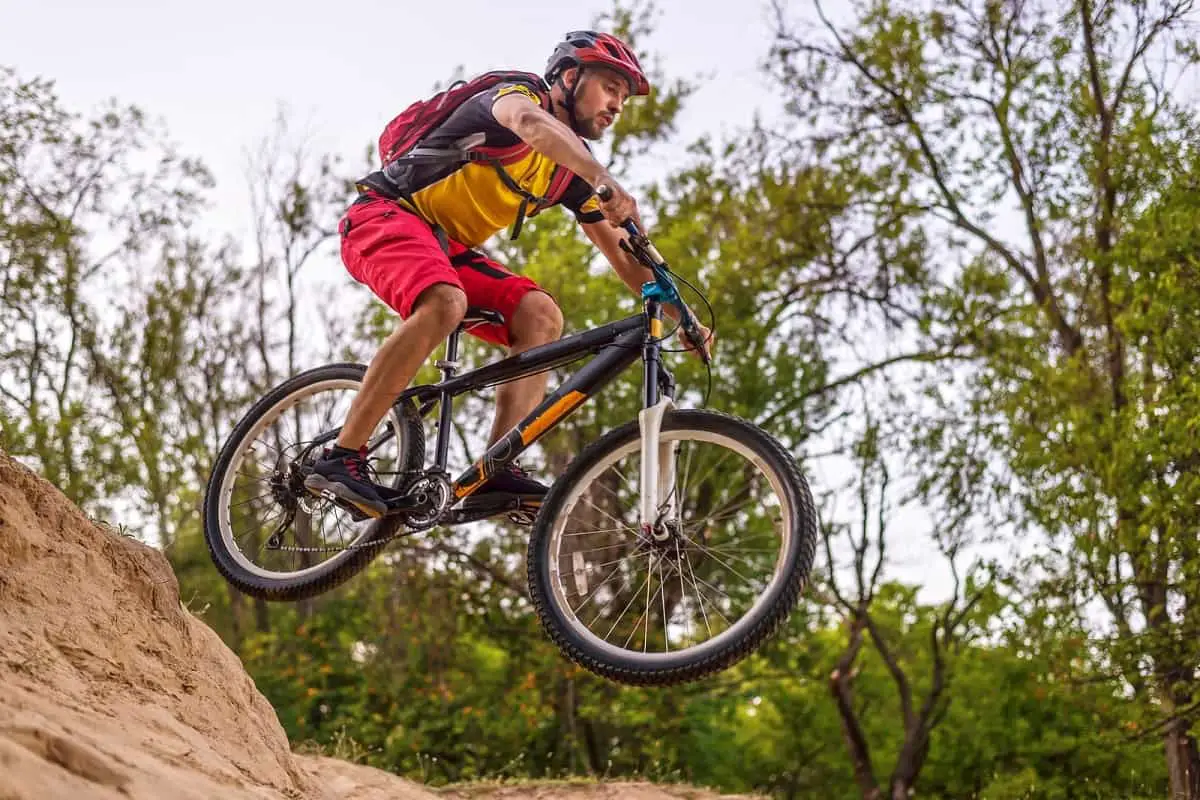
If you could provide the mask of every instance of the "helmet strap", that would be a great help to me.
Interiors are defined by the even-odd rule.
[[[564,105],[572,128],[578,135],[579,131],[579,127],[575,112],[576,98],[576,94],[581,82],[584,69],[584,64],[579,64],[576,69],[576,78],[573,86],[568,88],[565,83],[562,72],[559,73],[557,80],[563,87],[564,91]]]

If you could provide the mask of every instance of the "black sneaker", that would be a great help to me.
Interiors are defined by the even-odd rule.
[[[548,491],[548,487],[536,480],[532,479],[526,471],[515,463],[511,463],[499,471],[462,502],[464,510],[488,509],[504,510],[519,507],[528,507],[537,508]]]
[[[305,488],[314,494],[338,499],[353,506],[367,516],[374,518],[383,516],[389,509],[380,494],[378,486],[370,480],[370,468],[366,460],[366,447],[356,450],[335,446],[325,450],[323,457],[314,464],[313,471],[304,481]]]

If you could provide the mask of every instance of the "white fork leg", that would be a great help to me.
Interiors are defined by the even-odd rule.
[[[675,499],[671,491],[674,481],[674,450],[673,443],[664,444],[660,442],[661,423],[665,414],[674,404],[670,398],[664,397],[652,407],[643,409],[639,414],[641,437],[640,523],[643,534],[654,535],[654,524],[658,517],[660,500],[666,498],[670,504],[669,513],[674,513]],[[664,539],[669,535],[664,531],[657,539]]]

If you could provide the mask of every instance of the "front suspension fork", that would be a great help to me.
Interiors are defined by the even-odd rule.
[[[667,539],[671,535],[667,525],[660,523],[676,521],[678,509],[678,499],[675,484],[675,464],[678,441],[662,443],[660,434],[663,420],[668,411],[674,408],[674,381],[661,362],[660,344],[663,329],[662,306],[657,297],[644,295],[648,329],[645,339],[643,358],[645,367],[644,384],[644,407],[639,414],[639,425],[641,437],[641,456],[639,525],[643,534],[659,541]]]

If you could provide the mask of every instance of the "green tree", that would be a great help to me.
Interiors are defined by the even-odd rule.
[[[62,108],[49,81],[21,79],[8,69],[0,71],[0,265],[3,269],[0,326],[5,371],[0,377],[0,443],[9,453],[29,460],[76,503],[101,516],[123,508],[126,522],[144,521],[147,540],[170,544],[182,519],[192,514],[203,465],[203,424],[198,404],[222,358],[212,347],[228,327],[210,311],[227,297],[225,256],[188,232],[202,207],[202,192],[212,183],[201,165],[178,155],[139,110],[110,105],[89,120]]]
[[[1197,142],[1195,120],[1170,93],[1167,81],[1196,64],[1195,44],[1186,38],[1192,3],[1007,3],[958,1],[932,11],[909,3],[858,3],[848,24],[834,23],[819,10],[820,33],[797,34],[781,15],[773,65],[795,116],[806,126],[797,143],[816,159],[845,174],[855,198],[874,204],[873,219],[898,219],[906,239],[926,246],[928,263],[943,265],[920,287],[922,313],[908,330],[926,349],[951,348],[969,361],[931,376],[917,422],[925,448],[925,491],[945,514],[1049,534],[1037,566],[1070,614],[1105,623],[1088,625],[1092,641],[1140,704],[1159,713],[1171,791],[1176,798],[1200,796],[1200,764],[1190,720],[1195,692],[1197,569],[1192,510],[1196,508],[1190,407],[1191,361],[1169,343],[1191,335],[1186,260],[1191,233],[1168,221],[1188,208],[1178,170]],[[1176,238],[1159,242],[1150,231]]]

